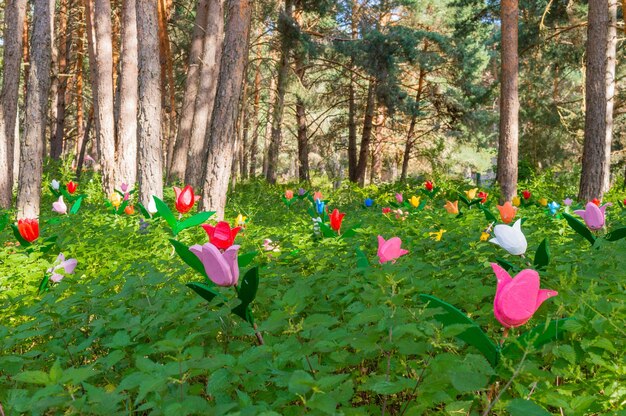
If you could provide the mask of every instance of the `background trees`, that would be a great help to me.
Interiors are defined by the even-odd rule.
[[[23,0],[6,2],[0,9],[4,16],[0,144],[0,206],[11,206],[15,131],[22,142],[33,132],[32,118],[27,114],[30,87],[45,87],[44,78],[51,77],[52,92],[41,91],[49,101],[43,117],[50,119],[36,133],[42,155],[24,162],[42,165],[44,155],[80,159],[81,151],[100,173],[107,192],[118,182],[134,183],[144,165],[150,175],[207,188],[202,191],[226,193],[223,184],[215,189],[205,174],[215,168],[211,161],[218,147],[223,165],[212,175],[233,179],[263,175],[269,182],[297,179],[307,182],[313,173],[363,184],[407,178],[415,175],[488,173],[498,148],[498,175],[505,199],[514,195],[519,155],[520,179],[548,168],[568,172],[581,170],[580,198],[602,197],[612,177],[626,179],[626,142],[623,138],[626,101],[621,84],[625,70],[619,65],[624,50],[617,37],[619,5],[607,2],[584,4],[538,1],[507,2],[392,0],[343,0],[339,1],[263,0],[242,9],[221,0],[158,0],[155,26],[135,27],[144,16],[135,15],[134,1],[108,0],[64,0],[53,3],[55,25],[48,24],[52,61],[49,71],[36,68],[35,58],[41,62],[34,9]],[[232,55],[228,72],[223,74],[224,54],[235,50],[224,38],[238,21],[229,13],[246,9],[251,15],[247,31],[238,27],[237,56]],[[22,189],[22,204],[37,204],[35,196]],[[92,109],[94,131],[85,133]],[[150,147],[152,156],[141,155],[142,144]],[[514,120],[517,95],[519,102],[519,123]],[[22,55],[26,63],[18,70]],[[38,73],[32,80],[33,65]]]

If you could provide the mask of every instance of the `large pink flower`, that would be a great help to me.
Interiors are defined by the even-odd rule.
[[[535,270],[529,269],[522,270],[515,278],[511,277],[508,272],[496,263],[491,263],[492,267],[498,281],[494,303],[494,314],[496,318],[503,326],[508,328],[520,326],[527,322],[533,315],[544,301],[551,297],[558,295],[558,292],[552,290],[540,289],[540,280],[539,275]]]
[[[604,226],[605,222],[605,211],[607,207],[612,205],[610,202],[600,207],[599,207],[593,202],[588,202],[585,210],[576,210],[573,212],[582,217],[589,229],[594,231],[600,229]]]
[[[408,253],[408,250],[400,249],[402,241],[399,237],[393,237],[386,241],[383,237],[379,235],[378,238],[378,252],[377,252],[380,264],[391,261],[395,262],[396,259]]]
[[[233,286],[237,284],[239,276],[238,260],[237,257],[240,246],[236,245],[231,246],[222,253],[216,246],[210,243],[206,243],[203,245],[193,245],[188,249],[199,258],[204,266],[207,275],[209,279],[219,286]]]

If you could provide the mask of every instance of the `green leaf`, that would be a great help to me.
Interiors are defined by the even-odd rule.
[[[212,283],[208,277],[205,269],[203,264],[199,258],[192,252],[189,249],[186,245],[174,239],[169,239],[170,243],[173,245],[176,252],[183,261],[193,269],[199,273],[204,276],[207,281]]]
[[[259,284],[258,267],[254,267],[247,271],[238,288],[238,297],[241,301],[241,304],[232,309],[232,313],[240,317],[251,324],[254,324],[254,321],[251,310],[249,306],[255,299],[258,289]]]
[[[210,302],[217,296],[221,296],[219,292],[218,292],[212,287],[204,283],[196,282],[190,282],[185,285],[190,288],[203,298],[209,302]]]
[[[137,204],[138,206],[140,211],[145,218],[151,218],[152,216],[143,205],[144,204],[139,203]]]
[[[327,224],[323,223],[319,223],[320,227],[320,231],[321,230],[324,237],[329,238],[337,237],[337,235]]]
[[[420,298],[425,302],[427,302],[427,306],[433,308],[441,308],[445,312],[434,317],[445,326],[462,324],[470,326],[456,337],[478,349],[492,366],[496,366],[499,358],[499,352],[498,348],[477,324],[464,313],[455,307],[433,296],[424,294],[419,294]]]
[[[256,257],[258,253],[258,251],[253,251],[243,254],[238,255],[238,265],[239,269],[247,267]]]
[[[25,240],[21,235],[18,228],[16,224],[11,224],[11,227],[14,235],[16,239],[17,239],[21,246],[27,247],[31,246],[31,243]]]
[[[47,289],[49,281],[49,275],[46,273],[40,283],[38,289],[38,293],[40,294],[44,292]]]
[[[183,221],[178,224],[178,232],[188,228],[194,227],[203,223],[207,221],[207,220],[216,213],[213,211],[202,212],[198,213]]]
[[[461,200],[465,205],[470,206],[470,202],[462,193],[458,192],[457,192],[459,200]]]
[[[50,379],[48,374],[42,371],[24,371],[24,372],[17,374],[13,379],[20,382],[35,384],[46,385],[50,383]]]
[[[74,203],[71,208],[70,210],[70,214],[76,214],[79,210],[81,206],[84,197],[82,194]]]
[[[53,365],[50,370],[49,377],[51,382],[54,383],[58,382],[61,378],[63,374],[63,371],[60,364],[59,360],[57,359]]]
[[[507,409],[510,412],[511,416],[547,416],[552,415],[542,407],[529,400],[518,398],[513,400],[508,404]]]
[[[7,213],[5,213],[0,216],[0,232],[4,230],[4,229],[9,222],[9,217]]]
[[[360,248],[356,248],[357,264],[357,268],[363,269],[369,267],[370,264],[366,255]]]
[[[520,354],[531,345],[535,350],[546,344],[563,338],[563,333],[567,330],[565,323],[571,318],[563,318],[561,319],[553,320],[547,325],[539,325],[523,333],[514,340],[506,344],[502,351],[502,355],[511,358]]]
[[[586,226],[579,220],[575,218],[571,215],[566,213],[562,213],[571,228],[583,237],[589,241],[592,246],[596,242],[596,238]]]
[[[497,219],[493,213],[488,209],[484,207],[481,207],[487,220],[490,222],[497,222]]]
[[[495,258],[495,259],[497,263],[507,271],[512,271],[516,274],[520,269],[519,267],[502,258],[498,257]]]
[[[360,226],[360,224],[359,224],[350,228],[341,234],[340,237],[342,239],[346,239],[354,237],[357,234],[357,230]]]
[[[609,241],[616,241],[621,239],[626,238],[626,227],[622,227],[624,228],[619,228],[612,231],[607,234],[606,233],[605,239]],[[2,227],[0,227],[1,231]]]
[[[539,269],[547,267],[549,265],[551,256],[549,245],[549,241],[546,237],[540,244],[536,252],[534,260],[534,266]]]
[[[123,212],[130,202],[130,200],[124,200],[118,208],[117,207],[116,213],[117,215],[121,215],[125,213]]]
[[[155,204],[158,212],[166,221],[172,230],[173,234],[176,235],[178,230],[177,229],[178,223],[172,212],[166,204],[160,199],[155,196],[154,197]]]

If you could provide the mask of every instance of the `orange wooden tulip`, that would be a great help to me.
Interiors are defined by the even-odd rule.
[[[516,207],[513,206],[510,201],[506,201],[501,207],[501,205],[497,205],[497,209],[499,210],[502,221],[506,224],[508,224],[512,222],[516,214]]]

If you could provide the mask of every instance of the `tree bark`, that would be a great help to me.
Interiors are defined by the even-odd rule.
[[[500,13],[502,25],[501,30],[501,85],[500,108],[500,130],[497,169],[497,180],[501,189],[501,197],[503,201],[511,201],[517,192],[518,160],[518,119],[519,115],[518,80],[518,0],[502,0]]]
[[[110,0],[95,0],[94,15],[96,43],[95,48],[96,63],[95,74],[95,84],[97,105],[95,109],[95,123],[99,157],[98,161],[101,167],[102,185],[104,190],[107,195],[114,190],[115,144],[114,111],[113,88],[113,65],[111,26],[111,7]]]
[[[122,8],[122,47],[120,89],[120,109],[117,133],[118,137],[117,144],[116,184],[123,182],[132,186],[136,181],[137,175],[137,137],[138,87],[137,83],[138,71],[138,46],[137,27],[136,4],[135,0],[124,0]]]
[[[205,168],[205,175],[202,204],[203,209],[216,211],[218,219],[223,219],[231,165],[233,158],[235,140],[236,136],[235,127],[241,95],[245,69],[248,56],[248,47],[251,16],[251,0],[228,0],[228,17],[221,61],[219,78],[214,110],[211,119],[211,126],[209,130],[208,151]]]
[[[98,88],[96,88],[95,79],[97,75],[96,70],[96,40],[94,23],[95,19],[94,8],[94,0],[83,0],[84,6],[86,36],[88,43],[88,58],[89,78],[91,83],[92,99],[92,106],[94,113],[94,125],[95,123],[95,118],[98,113]],[[91,141],[96,143],[93,147],[95,152],[92,156],[99,160],[98,147],[99,149],[99,138],[97,133],[95,133]]]
[[[24,133],[20,146],[20,163],[21,167],[18,182],[17,209],[17,218],[38,218],[40,210],[41,184],[42,180],[45,133],[47,122],[47,110],[50,85],[51,53],[51,23],[54,0],[34,0],[33,31],[31,49],[31,56],[29,82],[26,100],[24,124]]]
[[[216,102],[216,92],[218,88],[218,81],[220,74],[220,65],[224,40],[223,0],[210,0],[207,19],[206,31],[200,76],[200,82],[196,101],[185,174],[185,182],[195,188],[200,186],[204,181],[203,171],[207,149],[208,139],[210,135],[209,129],[212,115]]]
[[[67,87],[69,76],[68,72],[71,49],[71,30],[72,26],[69,20],[71,16],[72,2],[68,0],[60,0],[59,25],[58,31],[59,35],[58,64],[57,80],[58,79],[56,107],[56,118],[54,119],[53,132],[50,145],[50,157],[53,159],[58,159],[63,155],[64,139],[64,132],[66,105],[66,99]]]
[[[606,86],[607,70],[606,56],[607,58],[608,14],[608,4],[606,0],[589,0],[589,5],[586,55],[587,59],[586,66],[585,103],[585,125],[581,179],[578,198],[584,202],[595,198],[602,199],[605,176],[608,170],[606,152],[607,90]]]
[[[613,120],[614,98],[616,86],[616,57],[617,35],[617,4],[615,0],[609,0],[608,9],[608,14],[609,22],[607,31],[606,72],[606,98],[607,102],[606,119],[606,130],[605,149],[606,169],[604,170],[603,185],[603,193],[608,192],[611,184],[611,150],[613,139]]]
[[[369,153],[369,148],[373,126],[373,119],[374,115],[376,82],[374,79],[370,79],[368,87],[367,100],[365,112],[359,156],[356,173],[356,178],[360,186],[364,186]]]
[[[291,24],[293,13],[293,0],[285,0],[285,8],[279,22],[283,26],[281,32],[281,56],[278,69],[277,88],[276,99],[272,116],[271,139],[268,150],[268,164],[266,178],[268,182],[272,184],[276,183],[279,157],[282,134],[282,124],[285,102],[285,96],[289,72],[289,57],[291,49],[291,41],[287,34],[286,25]]]
[[[83,36],[84,34],[83,25],[79,23],[77,26],[76,45],[75,78],[74,89],[75,87],[76,113],[76,138],[74,152],[77,158],[79,152],[80,146],[84,132],[84,112],[83,89],[83,85],[84,81],[83,76],[83,63],[84,49]],[[79,8],[77,22],[83,22],[85,19],[84,8]]]
[[[138,142],[138,171],[139,199],[142,204],[147,207],[152,196],[162,198],[163,186],[163,175],[161,145],[162,138],[161,127],[161,87],[159,55],[158,18],[157,4],[152,0],[136,0],[136,10],[139,57],[138,62],[139,72],[138,101],[139,105],[137,138]]]
[[[172,157],[171,167],[168,172],[168,181],[184,180],[185,170],[192,129],[193,120],[195,112],[195,104],[199,86],[199,78],[203,52],[208,10],[209,4],[209,0],[199,0],[198,3],[194,27],[189,55],[189,61],[184,94],[181,110],[178,130]]]
[[[354,58],[351,58],[351,65],[350,80],[348,96],[349,100],[348,113],[348,176],[350,181],[354,183],[358,182],[357,167],[358,163],[357,144],[356,110],[355,91],[355,86],[356,82],[354,72],[355,68],[354,63]],[[356,41],[358,33],[357,18],[356,14],[358,7],[356,0],[352,0],[351,29],[351,38]]]
[[[12,193],[14,173],[14,152],[16,133],[16,123],[18,108],[20,68],[22,57],[22,42],[23,38],[22,34],[25,18],[26,0],[10,0],[5,3],[5,16],[3,40],[3,77],[2,88],[0,92],[0,208],[9,209],[12,204]]]
[[[164,141],[164,145],[166,145],[166,170],[169,170],[172,160],[175,136],[176,111],[175,92],[173,65],[173,61],[170,44],[170,40],[167,27],[169,12],[169,8],[164,0],[158,0],[159,24],[160,52],[162,68],[162,99],[164,103],[163,110],[167,113],[167,117],[163,119],[164,123],[163,131]],[[170,102],[167,102],[166,95],[167,90]]]
[[[268,159],[269,147],[271,139],[272,127],[272,112],[274,107],[274,103],[276,98],[276,79],[270,74],[270,79],[268,95],[268,103],[266,115],[266,121],[264,137],[264,146],[262,164],[262,173],[263,177],[267,178],[268,164]]]
[[[252,138],[250,148],[250,154],[249,177],[254,179],[256,176],[256,170],[258,146],[259,130],[260,125],[259,116],[259,111],[261,84],[261,72],[260,68],[261,56],[261,49],[259,45],[256,55],[257,63],[255,72],[254,85],[254,105],[252,117],[253,121],[252,120],[253,127]]]

